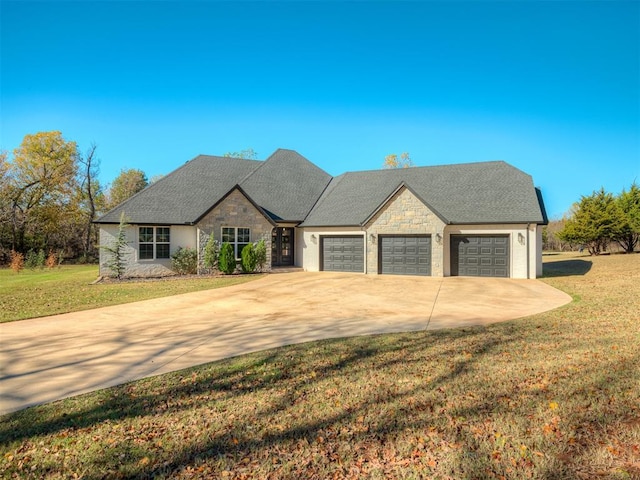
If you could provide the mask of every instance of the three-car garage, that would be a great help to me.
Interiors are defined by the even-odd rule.
[[[510,235],[468,235],[456,234],[450,236],[450,276],[510,277]],[[432,235],[378,235],[375,239],[375,243],[368,248],[377,248],[378,274],[430,276],[432,272]],[[365,272],[366,255],[364,235],[322,235],[320,239],[321,269],[325,271],[358,272]]]

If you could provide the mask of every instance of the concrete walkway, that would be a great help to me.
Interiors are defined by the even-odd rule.
[[[481,325],[517,318],[556,308],[571,301],[568,295],[536,280],[486,279],[455,277],[444,278],[383,276],[322,272],[318,273],[296,272],[269,275],[256,281],[227,288],[199,292],[80,312],[9,323],[0,324],[0,414],[99,389],[228,357],[279,346],[321,339],[382,333]]]

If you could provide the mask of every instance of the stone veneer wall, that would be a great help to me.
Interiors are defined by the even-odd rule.
[[[250,242],[257,242],[261,239],[265,240],[267,255],[266,269],[271,270],[271,243],[273,226],[264,216],[239,190],[235,190],[228,195],[226,199],[209,212],[197,225],[198,231],[199,273],[206,272],[203,262],[205,247],[211,234],[221,243],[222,227],[241,227],[250,228]]]
[[[367,273],[378,273],[378,234],[392,234],[396,235],[411,234],[430,234],[432,249],[431,257],[432,261],[431,271],[433,276],[440,277],[444,276],[443,263],[444,251],[443,247],[445,223],[427,207],[407,188],[401,188],[387,203],[366,225],[367,257]],[[436,242],[436,233],[441,234],[441,242]],[[375,244],[370,237],[371,233],[375,235]]]

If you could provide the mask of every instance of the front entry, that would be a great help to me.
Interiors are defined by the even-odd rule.
[[[272,266],[289,266],[294,265],[294,257],[293,253],[294,243],[294,229],[289,227],[277,227],[273,230],[272,239]]]

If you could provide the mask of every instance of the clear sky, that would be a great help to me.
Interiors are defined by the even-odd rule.
[[[42,2],[0,0],[1,38],[0,148],[12,152],[26,134],[58,129],[84,151],[93,142],[97,143],[103,184],[112,181],[122,168],[140,168],[150,176],[167,173],[199,154],[221,154],[253,147],[261,160],[280,147],[294,149],[334,176],[349,170],[379,169],[386,154],[408,151],[417,166],[503,159],[530,174],[543,193],[550,217],[559,216],[582,196],[602,187],[616,194],[640,179],[640,1],[558,1],[342,2],[338,1],[256,2],[172,1]]]

